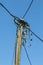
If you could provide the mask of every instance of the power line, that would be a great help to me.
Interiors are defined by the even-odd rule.
[[[33,2],[33,0],[32,0],[25,13],[22,18],[24,18],[28,12],[31,7],[31,6]]]
[[[13,17],[15,16],[13,15],[12,15],[6,7],[1,3],[0,4],[2,7]]]
[[[22,20],[17,17],[11,14],[5,6],[1,3],[0,4],[10,15],[18,21],[19,21],[20,25],[21,23],[25,24],[24,23],[28,26],[26,22],[25,21],[21,22],[20,21]],[[35,35],[39,40],[43,42],[43,40],[34,33],[31,29],[27,28],[27,29]],[[23,17],[24,18],[29,10],[33,2],[33,0],[32,0],[30,4]],[[25,46],[24,47],[25,51],[29,62],[30,64],[31,65],[32,65],[29,57]],[[16,62],[16,46],[18,45],[15,45],[15,64]],[[13,54],[13,59],[14,57],[14,52]],[[13,64],[13,60],[12,58],[12,62]],[[16,21],[15,23],[17,24]]]
[[[23,45],[24,48],[27,56],[28,60],[30,64],[31,65],[32,65],[32,64],[29,57],[28,53],[25,46]]]
[[[11,11],[10,13],[9,11],[1,2],[0,4],[10,15],[11,16],[16,20],[19,21],[20,19],[12,14],[11,15]]]
[[[26,29],[30,30],[30,32],[42,42],[43,42],[43,40],[32,31],[32,30],[28,28]]]

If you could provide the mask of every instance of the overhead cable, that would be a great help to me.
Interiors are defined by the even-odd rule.
[[[31,33],[35,36],[42,42],[43,42],[43,40],[32,31],[32,30],[28,28],[26,29],[30,30]]]
[[[15,16],[13,15],[12,15],[6,7],[1,3],[0,4],[2,7],[13,17]]]
[[[11,14],[7,8],[1,3],[0,4],[10,15],[18,21],[21,20],[21,19]],[[43,40],[34,33],[31,29],[28,28],[26,29],[30,30],[33,34],[34,35],[42,42],[43,42]],[[29,7],[28,8],[26,12],[23,17],[24,18],[31,6],[33,2],[33,0],[32,0]]]
[[[0,4],[10,15],[11,16],[16,20],[19,21],[21,19],[19,18],[18,17],[13,15],[13,13],[12,15],[10,11],[9,13],[9,11],[1,2]]]
[[[28,53],[25,46],[23,45],[25,51],[29,62],[31,64],[29,65],[33,65],[32,64],[29,57]]]
[[[31,7],[31,6],[33,2],[33,0],[32,0],[25,13],[22,18],[24,18],[28,12]]]

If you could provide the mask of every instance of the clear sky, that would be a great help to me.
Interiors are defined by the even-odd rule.
[[[14,45],[16,41],[16,27],[14,23],[13,19],[0,5],[0,65],[14,65],[12,63],[12,59],[14,59],[13,56],[14,49]],[[27,14],[24,19],[25,20],[29,23],[32,30],[34,32],[40,37],[43,39],[43,0],[34,0],[33,4],[32,5],[32,6]],[[39,40],[34,36],[32,36],[33,41],[31,42],[32,46],[30,47],[26,47],[31,61],[32,65],[43,65],[43,42],[42,42]],[[1,4],[2,2],[4,6],[5,5],[8,10],[13,14],[21,18],[22,18],[22,17],[24,14],[28,6],[31,1],[32,0],[0,0]],[[27,58],[23,47],[22,48],[21,57],[21,61],[20,65],[29,65],[29,63]]]

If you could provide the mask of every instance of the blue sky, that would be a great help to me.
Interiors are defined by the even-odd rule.
[[[13,57],[14,47],[16,40],[15,42],[16,38],[16,27],[14,23],[13,19],[0,5],[0,65],[11,65]],[[33,31],[34,32],[40,37],[43,39],[43,0],[34,0],[33,4],[32,5],[32,6],[27,14],[24,19],[25,20],[29,23],[31,28]],[[32,46],[30,47],[26,47],[31,61],[32,65],[43,65],[43,43],[34,36],[32,36],[33,41],[31,42]],[[8,10],[13,14],[21,18],[22,18],[22,17],[24,14],[28,6],[31,1],[32,0],[0,0],[1,4],[2,2],[4,6],[5,5]],[[27,58],[23,47],[22,46],[21,57],[21,61],[20,65],[29,65],[29,63]]]

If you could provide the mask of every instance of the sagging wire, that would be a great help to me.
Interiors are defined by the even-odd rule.
[[[28,54],[26,47],[23,45],[25,51],[29,62],[30,64],[31,65],[32,65],[31,61]]]
[[[33,2],[33,0],[32,0],[25,13],[22,18],[24,18],[28,12],[31,7],[31,6]]]

